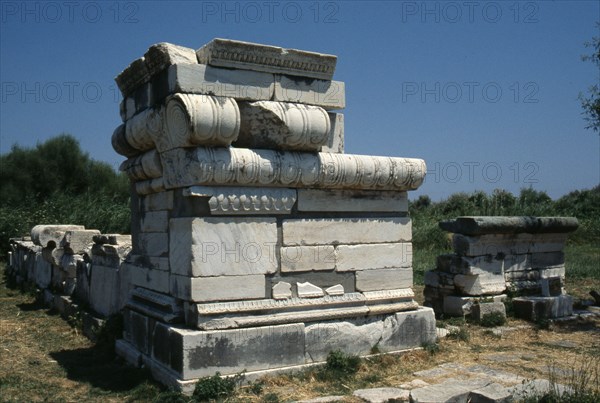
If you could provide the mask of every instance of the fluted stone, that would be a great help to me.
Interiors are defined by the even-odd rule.
[[[184,149],[174,149],[161,154],[163,164],[165,185],[167,189],[197,185],[257,186],[280,187],[318,187],[338,189],[367,189],[403,191],[417,189],[423,181],[426,171],[425,161],[418,159],[368,156],[344,154],[287,152],[261,149],[214,148],[197,147]]]
[[[331,127],[330,117],[325,110],[319,107],[280,102],[266,101],[259,101],[255,102],[240,102],[241,124],[239,136],[234,145],[239,147],[307,151],[318,151],[328,143]]]
[[[227,146],[238,137],[240,125],[240,113],[236,102],[230,98],[191,94],[176,94],[168,99],[166,103],[164,134],[168,140],[167,145],[163,145],[162,150],[178,147],[186,147],[196,145]]]

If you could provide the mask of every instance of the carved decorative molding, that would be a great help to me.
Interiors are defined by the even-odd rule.
[[[185,149],[179,148],[162,153],[163,170],[166,189],[202,185],[255,186],[278,187],[349,189],[369,189],[402,191],[417,189],[423,182],[426,172],[425,162],[419,159],[384,157],[344,154],[287,152],[259,149],[213,148],[198,147]]]
[[[241,214],[290,214],[297,197],[295,189],[277,189],[245,187],[216,187],[194,186],[183,190],[183,196],[209,197],[208,204],[212,215]]]

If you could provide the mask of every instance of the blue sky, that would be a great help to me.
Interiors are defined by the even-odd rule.
[[[594,65],[582,62],[580,56],[588,51],[583,44],[599,34],[595,22],[600,20],[600,1],[429,1],[364,2],[352,1],[261,1],[194,1],[111,1],[1,2],[0,49],[1,100],[0,107],[0,153],[6,153],[14,143],[29,147],[63,132],[73,134],[94,159],[106,161],[116,168],[123,159],[112,150],[109,137],[120,122],[119,109],[120,96],[112,78],[154,43],[165,41],[197,49],[215,36],[334,54],[338,56],[335,79],[346,82],[345,132],[347,153],[424,158],[429,170],[425,184],[410,196],[429,194],[435,201],[459,191],[506,189],[515,193],[529,185],[556,198],[572,190],[590,188],[600,183],[600,135],[586,129],[577,95],[600,80],[600,73]]]

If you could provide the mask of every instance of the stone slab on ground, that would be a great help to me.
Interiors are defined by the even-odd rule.
[[[399,388],[387,387],[380,387],[382,388],[360,389],[353,392],[353,396],[357,397],[368,403],[376,403],[399,402],[408,402],[409,400],[410,391]]]
[[[492,383],[488,380],[482,379],[468,379],[448,378],[444,382],[417,389],[413,389],[410,393],[411,402],[416,403],[462,402],[466,403],[471,391],[485,387]]]
[[[510,392],[510,389],[501,385],[496,383],[493,383],[482,388],[474,390],[469,394],[468,401],[471,403],[505,403],[512,402],[512,396]]]
[[[545,379],[535,379],[523,383],[510,389],[510,392],[515,400],[520,400],[528,397],[541,396],[549,392],[553,391],[556,395],[561,396],[566,392],[567,392],[571,389],[561,384],[552,383]]]
[[[515,316],[526,320],[535,321],[541,319],[551,319],[565,317],[572,315],[573,309],[573,298],[569,295],[559,295],[561,296],[547,297],[519,297],[513,299],[513,305]]]

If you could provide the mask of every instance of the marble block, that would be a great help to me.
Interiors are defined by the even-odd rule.
[[[399,192],[367,190],[339,190],[317,189],[298,189],[298,211],[315,212],[408,212],[408,201],[407,192],[403,191]],[[331,202],[335,199],[335,203]]]
[[[527,233],[531,234],[546,233],[567,233],[576,230],[578,226],[578,220],[574,217],[541,217],[519,216],[464,216],[451,220],[439,222],[439,226],[446,231],[468,235],[499,234],[504,234]]]
[[[220,68],[203,64],[178,64],[171,66],[166,70],[155,77],[152,83],[153,101],[158,102],[170,95],[178,93],[200,94],[227,97],[239,100],[247,100],[251,101],[262,100],[272,100],[274,91],[274,74],[254,71]]]
[[[326,111],[319,107],[281,102],[265,101],[258,101],[254,102],[239,102],[241,118],[241,124],[238,138],[233,145],[237,147],[308,151],[318,151],[328,143],[331,126],[330,118]]]
[[[156,145],[160,152],[177,147],[188,147],[194,145],[227,146],[237,139],[240,127],[240,112],[236,102],[232,98],[193,94],[177,94],[167,99],[164,120],[164,136],[166,141]]]
[[[199,63],[225,67],[285,74],[297,76],[329,80],[333,77],[337,56],[294,49],[285,49],[279,47],[240,41],[216,38],[196,51]]]
[[[291,211],[296,201],[296,190],[292,189],[262,188],[250,187],[241,187],[193,186],[183,190],[183,196],[196,197],[207,200],[208,207],[211,215],[224,215],[281,214],[291,214]]]
[[[197,63],[196,53],[194,49],[189,48],[164,42],[152,45],[144,55],[145,62],[150,75],[153,76],[164,70],[171,65],[190,63],[189,64]]]
[[[218,218],[208,217],[204,218],[181,218],[171,219],[170,224],[169,256],[171,272],[176,274],[195,277],[220,276],[238,276],[274,273],[278,267],[278,261],[276,253],[277,237],[277,226],[275,218],[232,217],[225,220]]]
[[[326,218],[284,219],[282,224],[283,238],[283,246],[313,245],[385,243],[390,242],[411,242],[411,220],[407,217],[387,217],[373,218],[366,217],[362,218]]]
[[[336,110],[345,108],[345,82],[301,78],[282,75],[276,75],[273,100],[277,101],[297,103],[319,106],[327,110]]]
[[[168,189],[198,185],[254,186],[311,188],[318,187],[337,189],[390,190],[400,191],[417,189],[423,182],[426,171],[425,161],[419,159],[324,153],[310,153],[256,149],[246,149],[211,147],[179,148],[161,153],[164,175],[164,185]]]
[[[370,244],[348,245],[338,245],[336,248],[336,262],[335,266],[337,271],[352,271],[391,268],[412,268],[412,245],[409,241],[405,243],[392,243]]]

